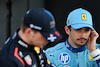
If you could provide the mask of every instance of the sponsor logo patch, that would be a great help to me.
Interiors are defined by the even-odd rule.
[[[86,21],[87,19],[87,18],[86,14],[82,14],[82,20]]]
[[[25,60],[28,65],[32,65],[32,60],[30,56],[31,55],[28,55],[24,58]]]
[[[65,53],[61,53],[58,58],[59,62],[63,64],[65,64],[69,63],[70,59],[70,55],[69,54],[64,52]]]
[[[24,47],[27,48],[28,48],[28,45],[23,42],[20,40],[17,42]]]
[[[18,54],[22,59],[24,56],[22,52],[20,50]]]
[[[71,67],[69,66],[62,66],[65,67]]]

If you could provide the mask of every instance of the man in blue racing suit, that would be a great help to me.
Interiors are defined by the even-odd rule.
[[[68,24],[65,27],[65,32],[69,35],[67,40],[64,42],[60,43],[53,47],[49,48],[45,51],[46,55],[50,62],[52,64],[56,67],[100,67],[100,51],[96,46],[96,44],[97,46],[96,41],[99,36],[97,32],[96,32],[92,26],[93,26],[92,21],[92,17],[90,13],[86,10],[81,8],[77,8],[79,9],[76,9],[69,14],[66,22]]]

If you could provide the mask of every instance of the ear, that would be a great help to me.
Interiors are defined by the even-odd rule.
[[[65,26],[65,32],[69,35],[70,34],[70,30],[66,24]]]
[[[32,30],[31,28],[27,28],[25,31],[25,34],[30,35],[30,34]]]

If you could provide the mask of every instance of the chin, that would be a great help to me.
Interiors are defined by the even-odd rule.
[[[43,48],[43,46],[40,46],[40,48]]]
[[[86,44],[81,44],[79,45],[84,46]]]
[[[84,46],[86,44],[84,43],[78,43],[75,45],[80,46]]]

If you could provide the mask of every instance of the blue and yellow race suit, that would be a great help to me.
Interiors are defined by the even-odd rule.
[[[96,61],[92,61],[92,57],[89,55],[89,51],[86,46],[86,45],[83,46],[79,48],[75,48],[71,46],[68,42],[68,40],[67,40],[64,42],[60,43],[55,46],[51,48],[49,48],[45,51],[46,55],[50,62],[52,64],[56,67],[100,67],[99,63],[100,65],[100,60],[99,59]],[[98,45],[97,43],[96,45]]]

